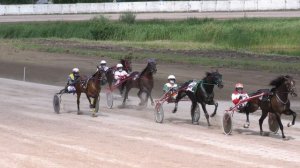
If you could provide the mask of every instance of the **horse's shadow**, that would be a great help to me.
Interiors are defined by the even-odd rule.
[[[287,137],[283,139],[281,135],[282,134],[277,133],[269,132],[264,131],[262,136],[259,131],[257,131],[249,129],[235,128],[237,129],[232,130],[235,132],[239,134],[254,136],[261,136],[268,137],[276,139],[288,140],[292,140],[296,139],[290,136],[285,136]]]
[[[139,105],[118,105],[117,108],[122,109],[130,109],[139,110],[143,110],[147,109],[147,106],[143,105],[145,106]]]
[[[92,113],[94,112],[86,111],[79,111],[83,113],[78,115],[79,116],[92,116]],[[98,112],[96,113],[97,117],[108,117],[108,115],[102,112]],[[66,111],[66,113],[75,113],[77,116],[77,110],[70,110]]]

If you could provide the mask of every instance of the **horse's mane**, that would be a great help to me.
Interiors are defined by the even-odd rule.
[[[147,63],[148,61],[147,65],[143,70],[140,75],[141,76],[143,76],[146,72],[148,68],[150,65],[150,63],[154,62],[155,64],[155,60],[153,59],[148,59]]]
[[[277,88],[281,85],[282,85],[283,82],[286,81],[287,78],[291,78],[291,76],[287,75],[284,76],[283,74],[282,76],[280,76],[275,79],[271,81],[269,85],[274,86],[276,88]]]

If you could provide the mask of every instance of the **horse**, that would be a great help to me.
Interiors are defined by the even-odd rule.
[[[205,114],[207,120],[208,126],[210,126],[209,117],[209,115],[206,109],[206,104],[215,106],[214,112],[211,115],[211,117],[214,117],[217,111],[218,105],[218,104],[214,99],[214,88],[215,84],[218,88],[223,88],[224,86],[222,80],[222,76],[218,71],[212,72],[207,72],[205,77],[200,81],[196,82],[192,80],[189,81],[184,83],[183,85],[178,88],[178,94],[175,100],[175,106],[172,113],[176,113],[178,107],[178,103],[181,99],[187,95],[191,101],[192,102],[191,113],[192,119],[192,123],[195,124],[199,122],[195,119],[194,115],[197,104],[198,103],[200,103]],[[193,85],[195,89],[194,91],[191,89],[186,89],[189,88]]]
[[[156,65],[156,61],[153,59],[149,59],[147,65],[141,73],[136,71],[131,73],[127,78],[128,79],[124,82],[125,90],[125,94],[123,98],[123,101],[122,106],[125,106],[126,100],[128,98],[128,94],[131,89],[134,88],[138,88],[139,90],[137,94],[140,99],[140,101],[139,105],[141,106],[145,105],[148,101],[148,100],[150,96],[152,106],[154,103],[151,93],[154,86],[154,81],[153,76],[157,71]],[[143,99],[142,96],[142,93],[146,93],[146,97],[144,101]]]
[[[80,110],[80,99],[81,93],[85,93],[89,102],[90,106],[93,110],[93,117],[96,117],[96,113],[95,109],[97,101],[98,101],[99,95],[101,91],[101,81],[103,77],[105,72],[103,70],[99,69],[91,76],[93,77],[88,78],[85,76],[81,76],[75,81],[75,85],[77,98],[77,114],[79,115],[83,113]],[[93,103],[91,103],[91,98],[95,99],[94,100]]]
[[[249,113],[257,111],[260,107],[262,111],[262,114],[259,120],[260,132],[261,135],[263,135],[263,131],[262,126],[264,120],[269,112],[274,114],[279,125],[282,134],[282,138],[286,138],[285,137],[283,130],[283,126],[281,120],[281,114],[291,115],[293,116],[293,120],[287,125],[289,127],[295,124],[296,114],[295,112],[290,109],[290,102],[288,98],[288,94],[290,94],[295,97],[297,96],[296,91],[295,82],[291,76],[286,75],[284,76],[280,76],[270,82],[270,85],[274,87],[270,90],[258,90],[257,93],[261,93],[264,92],[268,95],[261,100],[257,98],[252,100],[247,103],[243,110],[244,111],[246,112],[247,120],[246,122],[249,123]]]
[[[109,88],[112,91],[113,90],[112,85],[115,79],[114,77],[114,73],[116,69],[116,66],[112,66],[114,67],[110,67],[106,72],[105,75]],[[131,59],[132,58],[127,58],[123,59],[120,59],[120,63],[123,65],[123,69],[128,73],[131,73],[132,72]],[[120,88],[120,91],[122,95],[123,90],[123,86],[124,88],[123,84]]]

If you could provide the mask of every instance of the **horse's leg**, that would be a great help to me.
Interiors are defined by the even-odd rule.
[[[80,111],[80,100],[81,92],[77,92],[77,114],[79,115],[83,113]]]
[[[297,115],[295,112],[290,109],[289,108],[289,113],[290,111],[291,115],[293,115],[293,119],[292,122],[288,123],[287,127],[288,126],[289,127],[295,124],[295,120]]]
[[[210,116],[210,117],[214,117],[216,114],[218,107],[218,102],[216,102],[213,100],[211,104],[208,105],[214,105],[215,107],[214,111]]]
[[[262,114],[259,120],[260,132],[261,135],[263,135],[263,131],[262,126],[264,120],[267,116],[268,114],[268,112],[264,110],[263,109]]]
[[[151,101],[151,105],[153,106],[155,104],[153,99],[152,96],[151,92],[152,94],[152,88],[149,92],[149,96]]]
[[[283,125],[281,121],[280,114],[276,113],[275,113],[277,121],[279,125],[280,129],[282,133],[282,138],[286,138],[285,137],[283,130]]]
[[[125,106],[126,100],[128,96],[128,94],[131,88],[130,88],[126,86],[125,93],[122,104],[122,106]]]
[[[172,112],[175,113],[177,112],[178,104],[178,102],[186,95],[182,93],[186,93],[182,91],[179,91],[177,96],[175,100],[175,106]]]
[[[146,100],[143,99],[141,95],[142,95],[143,91],[144,90],[140,89],[137,94],[138,98],[139,96],[140,102],[139,104],[140,106],[144,105]]]
[[[198,121],[194,121],[194,117],[196,106],[197,106],[197,102],[195,101],[192,102],[191,112],[192,120],[192,124],[198,124]]]
[[[89,102],[90,108],[92,108],[92,105],[90,97],[86,94],[86,96]]]
[[[95,107],[96,109],[96,104],[98,100],[99,94],[96,96],[95,97],[93,103],[92,107],[93,106],[92,116],[95,117],[97,117],[96,113],[95,109],[96,111]]]
[[[249,119],[249,112],[250,111],[246,110],[246,123],[244,124],[244,128],[249,128],[250,124]]]
[[[205,114],[205,116],[207,120],[208,126],[211,126],[209,120],[209,115],[206,108],[206,104],[203,102],[200,103]]]

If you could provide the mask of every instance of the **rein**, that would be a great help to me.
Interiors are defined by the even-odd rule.
[[[286,105],[289,101],[289,99],[286,100],[286,102],[283,102],[277,94],[275,92],[276,97],[282,104]]]

